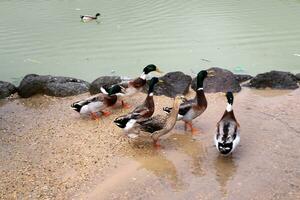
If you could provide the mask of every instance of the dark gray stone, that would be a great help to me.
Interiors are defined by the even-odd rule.
[[[154,94],[157,95],[164,95],[170,97],[174,97],[179,94],[187,94],[192,80],[191,76],[185,74],[179,71],[175,71],[177,72],[170,72],[159,78],[159,79],[163,81],[163,83],[157,83],[154,88]],[[149,84],[149,80],[147,84],[145,87],[144,92],[148,91]]]
[[[21,97],[26,98],[27,98],[36,94],[45,94],[51,96],[63,97],[75,95],[87,92],[89,88],[90,84],[87,82],[79,79],[67,77],[58,77],[47,75],[42,76],[34,74],[29,74],[24,77],[20,84],[18,88],[18,93]]]
[[[234,92],[239,92],[241,89],[239,82],[234,74],[228,70],[220,68],[214,67],[207,70],[214,70],[215,74],[213,77],[207,77],[204,81],[204,91],[208,93],[225,92],[229,91]],[[194,90],[198,89],[196,87],[196,78],[194,78],[192,82],[192,89]]]
[[[299,73],[295,75],[298,81],[300,81],[300,73]]]
[[[91,84],[89,91],[92,94],[96,94],[101,92],[100,89],[102,87],[107,88],[115,84],[118,84],[122,82],[121,77],[119,76],[102,76],[93,81]]]
[[[253,78],[253,76],[245,74],[234,74],[237,81],[240,83],[247,81]]]
[[[255,88],[264,88],[283,89],[295,89],[299,87],[297,83],[297,79],[296,76],[288,72],[276,71],[272,71],[270,72],[259,74],[251,80],[247,86]]]
[[[10,95],[15,93],[16,91],[17,93],[17,88],[12,84],[8,82],[0,81],[0,99],[2,99],[10,96]]]

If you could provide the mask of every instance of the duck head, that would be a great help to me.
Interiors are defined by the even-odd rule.
[[[143,69],[143,73],[145,74],[149,74],[150,72],[155,71],[159,73],[164,73],[161,71],[160,70],[157,66],[153,64],[150,64],[148,65]]]
[[[96,19],[99,15],[100,17],[100,13],[98,13],[95,15]]]
[[[214,76],[214,70],[201,70],[197,75],[197,89],[203,89],[203,83],[206,77],[210,77]]]
[[[231,112],[232,110],[232,108],[234,97],[232,92],[228,92],[226,93],[227,103],[227,107],[226,108],[227,112]]]
[[[154,87],[158,82],[162,82],[161,83],[164,81],[158,79],[157,77],[153,77],[150,81],[148,92],[148,96],[149,94],[151,97],[151,93],[153,96]]]
[[[114,95],[120,95],[124,94],[122,95],[126,94],[124,92],[124,88],[122,86],[118,85],[114,85],[108,89],[107,92],[109,96]]]

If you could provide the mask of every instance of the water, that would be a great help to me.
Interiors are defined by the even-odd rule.
[[[67,0],[38,1],[0,0],[0,7],[0,80],[12,81],[16,83],[26,74],[31,73],[60,75],[76,77],[91,81],[99,76],[112,74],[113,70],[118,74],[132,76],[136,76],[141,73],[141,68],[147,64],[154,63],[161,67],[165,72],[169,71],[180,70],[189,74],[193,74],[203,68],[214,66],[224,67],[239,73],[247,73],[254,74],[274,69],[295,72],[300,72],[300,0],[283,1],[279,0],[272,0],[258,1],[244,0],[212,1],[204,0],[200,2],[195,0],[185,2],[174,0],[143,1],[139,0],[75,0],[71,1]],[[80,22],[79,15],[86,14],[93,14],[101,12],[101,18],[96,22],[84,23]]]

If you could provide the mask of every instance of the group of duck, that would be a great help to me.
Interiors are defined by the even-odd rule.
[[[165,115],[160,114],[153,116],[155,110],[155,106],[153,96],[154,88],[157,83],[162,81],[156,77],[151,78],[148,91],[146,98],[142,104],[136,107],[130,112],[115,119],[114,123],[123,130],[126,136],[131,139],[142,139],[151,138],[155,147],[158,148],[160,147],[159,139],[167,137],[175,125],[177,121],[182,120],[185,125],[185,132],[189,127],[192,134],[196,134],[197,130],[192,126],[192,121],[203,113],[207,107],[207,100],[203,88],[203,83],[206,77],[215,75],[213,70],[202,70],[197,75],[197,88],[195,97],[192,99],[187,99],[182,96],[176,96],[173,103],[173,107],[164,107]],[[147,78],[152,71],[161,72],[156,65],[150,64],[143,69],[143,73],[137,78],[129,82],[126,86],[119,84],[114,85],[108,88],[101,87],[101,93],[95,95],[83,100],[77,101],[70,106],[82,115],[89,115],[95,120],[99,119],[99,113],[107,117],[110,113],[107,109],[112,108],[119,101],[124,109],[129,107],[124,100],[142,91],[147,82]],[[234,151],[240,141],[239,124],[236,119],[232,108],[234,97],[231,91],[226,93],[227,101],[227,106],[223,115],[217,125],[217,129],[214,138],[214,142],[217,149],[222,155],[228,155]]]

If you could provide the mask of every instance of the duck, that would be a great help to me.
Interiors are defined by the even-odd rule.
[[[75,102],[71,105],[71,108],[76,111],[82,115],[88,115],[90,114],[92,119],[96,120],[100,118],[99,117],[96,112],[100,112],[105,116],[111,115],[110,114],[110,112],[106,111],[104,111],[104,109],[112,106],[115,105],[119,97],[123,95],[124,88],[123,88],[119,85],[114,85],[109,89],[108,90],[108,94],[105,94],[101,93],[96,95],[94,95],[86,99]]]
[[[80,16],[81,20],[85,22],[95,20],[99,17],[97,16],[100,16],[100,13],[98,13],[94,16],[88,15],[82,15]]]
[[[154,147],[158,148],[162,147],[161,146],[159,142],[159,139],[163,136],[167,137],[167,134],[172,130],[176,123],[180,104],[181,104],[183,100],[183,96],[176,96],[174,100],[173,107],[170,113],[169,113],[165,115],[159,115],[159,114],[149,118],[142,120],[138,120],[131,118],[117,118],[113,121],[118,127],[122,128],[127,136],[132,139],[141,138],[145,138],[149,137],[152,139]]]
[[[232,92],[227,92],[226,94],[227,102],[227,106],[225,111],[221,119],[217,124],[217,130],[214,137],[214,142],[217,149],[220,153],[222,155],[228,155],[232,153],[236,148],[238,145],[240,141],[240,126],[235,117],[233,110],[233,103],[234,97]]]
[[[145,67],[144,68],[142,74],[138,77],[128,82],[128,84],[125,90],[125,94],[122,98],[121,102],[123,107],[126,108],[130,108],[130,105],[126,103],[124,103],[126,102],[122,99],[130,97],[142,91],[143,87],[146,85],[149,74],[150,73],[154,71],[158,72],[159,73],[163,73],[157,66],[153,64],[150,64]],[[106,89],[102,87],[101,90],[102,93],[107,93]]]
[[[196,94],[194,98],[189,100],[185,99],[183,103],[180,106],[178,115],[177,120],[181,120],[184,121],[185,125],[185,131],[187,130],[188,126],[189,126],[193,135],[197,134],[198,130],[192,126],[192,120],[198,117],[199,116],[206,110],[207,106],[207,101],[204,92],[203,87],[203,83],[206,77],[209,76],[214,76],[214,71],[212,70],[201,70],[197,75],[197,79],[196,77],[197,83],[197,87]],[[168,113],[171,112],[172,108],[166,107],[164,107],[163,110]]]
[[[139,120],[140,119],[144,119],[148,118],[152,116],[155,110],[155,106],[153,96],[154,86],[159,82],[164,82],[156,77],[153,77],[150,81],[148,92],[147,96],[143,103],[135,108],[134,110],[127,114],[122,116],[118,117],[118,120],[123,120],[128,121],[131,119]]]

